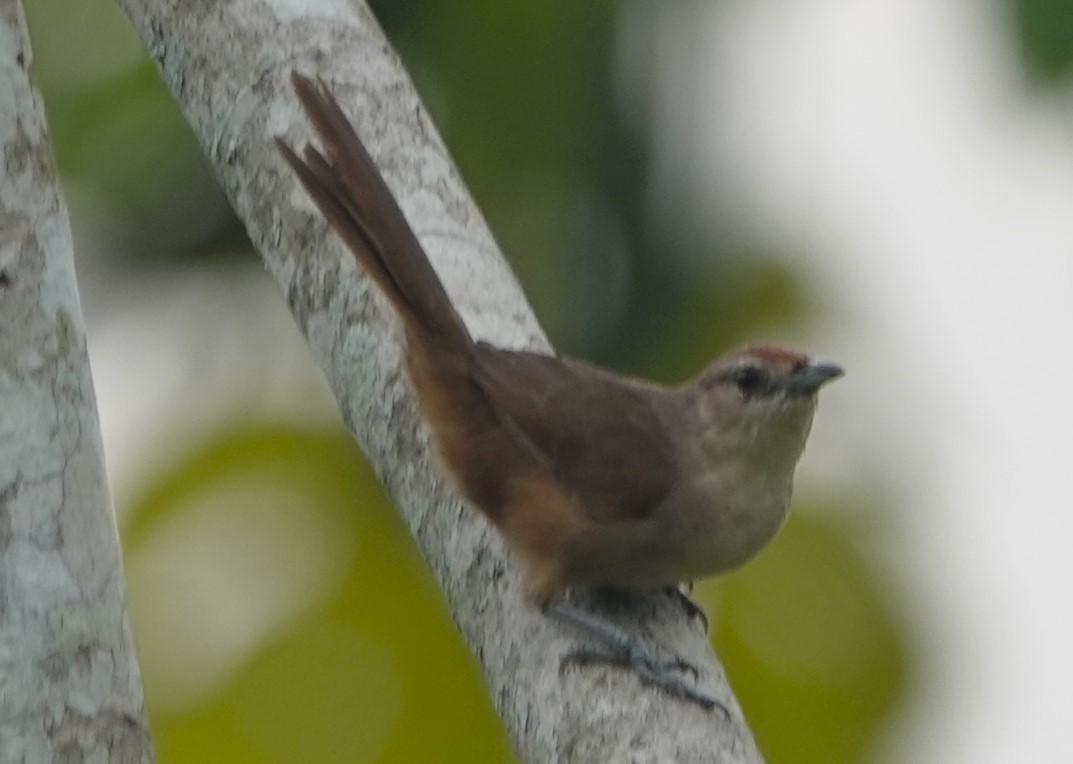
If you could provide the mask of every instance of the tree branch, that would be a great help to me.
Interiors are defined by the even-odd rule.
[[[28,77],[32,57],[21,6],[16,0],[0,0],[0,151],[4,160],[0,181],[0,762],[151,762],[153,758],[138,669],[127,617],[120,551],[108,488],[73,262],[72,243],[66,209],[59,193],[41,100]]]
[[[704,635],[666,597],[644,597],[619,620],[624,626],[700,667],[700,685],[732,710],[732,720],[641,684],[635,675],[611,667],[562,667],[562,659],[576,646],[575,636],[524,605],[516,572],[498,536],[474,511],[463,507],[437,474],[428,451],[428,440],[400,365],[399,335],[389,309],[369,287],[276,153],[273,138],[282,135],[293,145],[308,140],[309,130],[288,83],[291,68],[323,78],[348,111],[474,335],[505,347],[549,348],[401,64],[365,5],[341,0],[234,0],[193,4],[179,0],[120,0],[206,150],[234,206],[286,297],[335,393],[344,416],[402,514],[447,595],[454,617],[481,662],[495,703],[522,757],[529,761],[759,761],[759,754]]]

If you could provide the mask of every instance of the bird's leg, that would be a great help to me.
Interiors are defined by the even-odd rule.
[[[583,663],[599,661],[629,666],[644,680],[670,693],[695,702],[707,709],[720,707],[729,719],[729,712],[718,700],[685,683],[671,673],[672,669],[689,669],[696,675],[696,668],[680,658],[667,662],[660,662],[632,635],[608,621],[577,609],[561,601],[556,601],[545,607],[544,612],[549,616],[583,631],[603,644],[605,649],[582,648],[571,653],[566,659]]]
[[[667,594],[678,601],[682,606],[689,618],[695,618],[700,620],[702,624],[704,633],[707,634],[710,627],[709,620],[705,612],[699,604],[691,597],[693,586],[693,581],[687,581],[675,586],[668,586],[664,590]]]

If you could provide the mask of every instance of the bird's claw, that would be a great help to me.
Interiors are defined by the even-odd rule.
[[[699,604],[690,596],[692,588],[690,583],[688,592],[680,586],[669,586],[665,588],[667,594],[678,601],[689,618],[700,620],[705,634],[709,632],[709,620],[705,612]]]
[[[626,650],[602,649],[587,647],[579,648],[564,656],[562,664],[575,663],[583,665],[594,663],[608,663],[628,667],[635,671],[642,680],[674,695],[696,703],[707,710],[718,707],[729,721],[730,714],[727,708],[715,698],[689,685],[673,673],[680,671],[688,671],[696,678],[699,674],[697,668],[683,659],[677,657],[669,661],[659,661],[641,647],[635,645]]]
[[[675,671],[690,671],[696,679],[699,675],[697,668],[678,656],[668,662],[659,661],[634,637],[613,624],[560,602],[549,605],[544,612],[563,622],[582,629],[602,643],[606,649],[580,648],[565,656],[562,665],[571,662],[581,663],[602,662],[631,667],[642,679],[672,694],[695,702],[709,710],[718,706],[729,720],[731,714],[724,705],[714,698],[684,683],[681,678],[674,675]]]

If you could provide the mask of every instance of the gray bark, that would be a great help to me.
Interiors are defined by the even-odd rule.
[[[332,0],[238,0],[192,3],[187,0],[119,0],[182,106],[240,217],[289,303],[337,397],[341,411],[399,509],[446,594],[456,622],[481,663],[495,703],[521,756],[527,761],[759,761],[759,754],[704,635],[666,598],[641,598],[641,606],[622,615],[621,624],[700,667],[700,686],[731,708],[732,720],[646,686],[627,671],[600,666],[562,668],[562,658],[578,646],[577,637],[524,605],[514,564],[494,530],[455,497],[435,469],[422,423],[400,365],[399,333],[393,317],[320,218],[276,152],[272,139],[283,135],[294,145],[309,139],[309,130],[288,83],[291,68],[323,78],[350,114],[474,335],[500,345],[548,350],[547,343],[395,53],[364,4]]]
[[[105,471],[82,317],[75,281],[71,236],[65,207],[59,193],[40,97],[29,81],[31,54],[21,7],[16,0],[0,0],[0,149],[4,165],[0,178],[0,761],[10,764],[55,762],[150,762],[153,758],[136,658],[127,618],[120,552]]]

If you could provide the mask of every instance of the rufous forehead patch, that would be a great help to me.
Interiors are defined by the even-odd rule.
[[[757,345],[746,347],[734,354],[738,357],[751,357],[769,364],[791,368],[800,367],[809,363],[809,357],[796,351],[773,345]]]

